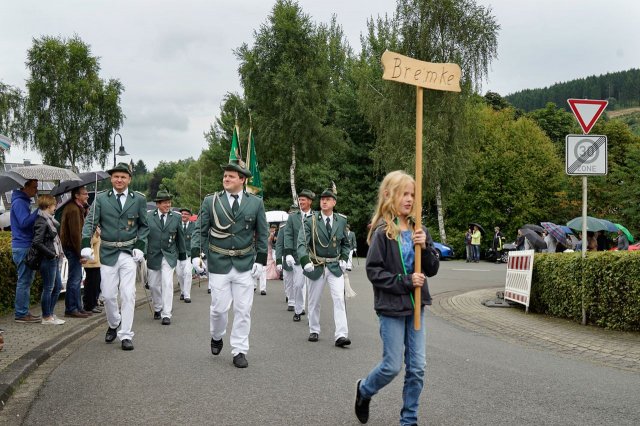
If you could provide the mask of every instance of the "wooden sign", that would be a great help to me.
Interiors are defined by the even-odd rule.
[[[459,92],[461,91],[460,84],[461,70],[459,65],[451,63],[433,63],[417,60],[388,50],[383,53],[381,60],[384,70],[383,79],[389,80],[421,87],[436,90]]]

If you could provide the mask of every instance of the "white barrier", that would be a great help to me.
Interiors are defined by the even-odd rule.
[[[525,305],[527,313],[529,307],[534,255],[534,250],[526,250],[522,251],[510,251],[508,259],[506,281],[504,295],[504,299],[513,301]]]

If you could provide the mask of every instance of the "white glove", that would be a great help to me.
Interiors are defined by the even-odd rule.
[[[287,264],[289,267],[293,267],[295,263],[295,261],[292,255],[287,255],[285,258],[285,260]]]
[[[192,265],[197,273],[200,274],[204,272],[204,268],[202,266],[202,261],[200,257],[196,257],[192,258]]]
[[[94,253],[92,248],[88,247],[81,249],[81,257],[88,260],[94,260]]]
[[[282,271],[283,267],[282,264],[278,264],[277,263],[276,268],[278,272]]]
[[[144,255],[142,251],[138,249],[133,249],[132,252],[132,257],[135,262],[140,262],[144,259]]]
[[[346,261],[342,260],[339,260],[339,264],[340,268],[344,274],[347,268],[347,264]]]
[[[255,279],[256,279],[262,274],[263,270],[263,265],[258,263],[254,263],[251,272],[251,276]]]
[[[314,271],[314,267],[312,263],[307,263],[309,264],[304,265],[303,270],[309,273],[310,273]]]

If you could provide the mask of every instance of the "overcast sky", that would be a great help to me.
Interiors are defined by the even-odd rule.
[[[120,131],[126,151],[136,163],[141,158],[151,170],[162,160],[169,161],[198,156],[205,145],[203,136],[219,113],[223,96],[228,92],[239,92],[238,63],[232,51],[244,43],[253,44],[253,33],[267,19],[275,0],[238,0],[234,2],[213,0],[53,0],[3,0],[1,9],[0,42],[0,81],[24,89],[28,75],[25,65],[27,50],[32,46],[32,39],[45,35],[70,37],[76,34],[91,46],[93,55],[100,57],[101,78],[118,78],[126,86],[121,103],[126,119]],[[489,90],[505,95],[521,89],[543,87],[571,79],[640,67],[640,2],[629,0],[547,0],[525,1],[503,0],[477,0],[478,4],[490,6],[501,28],[499,35],[498,59],[493,62],[483,93]],[[368,18],[394,12],[395,0],[299,0],[303,10],[317,22],[328,22],[334,12],[355,51],[360,49],[359,38]],[[42,159],[35,153],[13,148],[6,156],[7,162],[20,162],[26,158],[38,163]]]

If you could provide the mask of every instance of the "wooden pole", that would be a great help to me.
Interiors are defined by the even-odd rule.
[[[414,202],[417,206],[415,219],[416,223],[416,229],[420,229],[422,225],[421,223],[422,207],[422,161],[423,115],[423,88],[417,86],[416,99],[416,139],[415,162],[415,197]],[[417,287],[414,291],[414,330],[420,330],[421,326],[421,288]],[[421,246],[416,243],[415,249],[414,273],[421,273]]]

